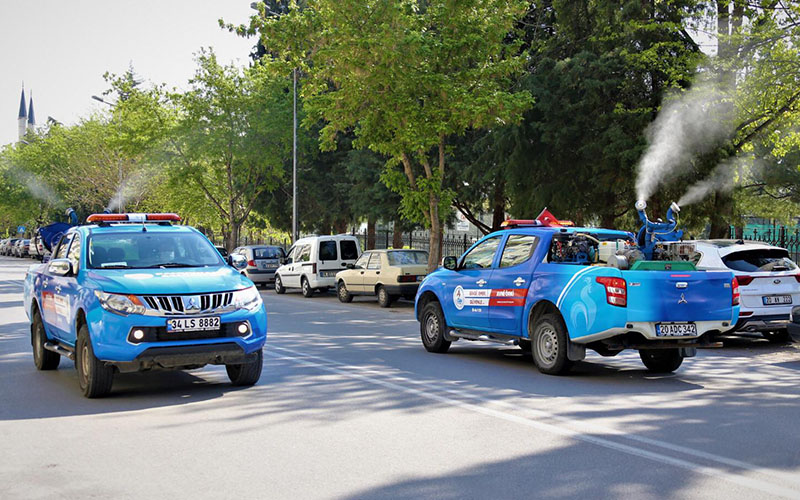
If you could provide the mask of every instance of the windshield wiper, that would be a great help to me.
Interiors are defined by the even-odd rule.
[[[169,263],[164,263],[148,266],[145,268],[173,268],[186,267],[190,268],[197,267],[206,267],[203,265],[199,265],[186,263],[176,262],[167,262]]]

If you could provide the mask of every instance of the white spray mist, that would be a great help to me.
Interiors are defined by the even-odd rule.
[[[734,131],[731,117],[734,105],[724,98],[712,78],[700,77],[699,81],[688,90],[667,99],[657,117],[648,130],[648,139],[649,145],[637,168],[637,180],[636,184],[637,200],[647,200],[662,183],[686,171],[693,157],[709,151],[718,145]]]

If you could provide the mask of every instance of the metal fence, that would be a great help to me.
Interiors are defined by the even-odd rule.
[[[776,226],[773,228],[767,228],[760,231],[758,228],[747,228],[743,231],[732,228],[731,234],[731,238],[740,238],[746,240],[751,240],[764,242],[769,244],[787,249],[792,259],[797,263],[800,258],[800,228],[793,227],[789,228],[782,226]]]
[[[450,255],[455,256],[459,256],[465,252],[476,240],[469,237],[465,234],[461,236],[445,234],[442,241],[442,255],[446,256]],[[413,232],[403,233],[402,242],[402,247],[407,248],[423,250],[429,251],[429,233],[426,231]],[[393,232],[388,230],[376,230],[374,249],[381,249],[392,248],[393,240]],[[367,230],[351,233],[358,238],[362,249],[367,249]]]

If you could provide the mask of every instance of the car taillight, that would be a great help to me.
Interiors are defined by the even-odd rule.
[[[316,274],[317,272],[317,265],[316,263],[312,263],[312,274]]]
[[[734,306],[739,305],[740,301],[739,284],[737,277],[734,277],[731,284],[732,292],[732,305]],[[751,279],[748,282],[752,281],[752,277],[747,277]]]
[[[622,307],[626,307],[627,303],[627,289],[625,280],[621,278],[611,277],[597,277],[596,281],[605,287],[607,302],[612,305]]]
[[[248,260],[247,263],[248,266],[252,267],[256,267],[256,262],[253,260]]]
[[[797,282],[800,283],[800,274],[795,274],[794,276]]]
[[[736,280],[739,286],[746,286],[750,284],[754,279],[754,277],[752,276],[740,275],[736,277]]]
[[[417,276],[415,275],[401,275],[397,277],[397,281],[400,282],[416,282],[417,280]]]

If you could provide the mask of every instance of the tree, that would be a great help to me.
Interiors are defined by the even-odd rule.
[[[250,24],[262,34],[262,41],[267,50],[276,52],[292,67],[300,67],[308,77],[303,89],[304,105],[311,119],[322,119],[326,122],[321,132],[323,148],[333,148],[337,135],[353,129],[356,139],[353,147],[366,148],[390,158],[383,176],[384,183],[402,195],[402,212],[408,219],[421,222],[430,228],[429,269],[434,269],[440,261],[442,225],[453,195],[444,185],[448,140],[470,129],[482,128],[516,120],[530,103],[529,93],[506,91],[508,79],[521,69],[524,59],[516,44],[503,43],[515,20],[524,12],[525,3],[513,0],[467,0],[458,3],[446,1],[419,2],[412,0],[393,2],[354,0],[317,0],[300,9],[294,4],[287,14],[275,17],[257,15]]]
[[[169,132],[168,141],[175,160],[173,174],[186,180],[209,200],[215,208],[220,221],[228,250],[232,250],[238,242],[240,231],[261,195],[275,189],[282,175],[282,160],[287,157],[291,141],[288,124],[290,120],[289,102],[286,98],[286,82],[282,79],[275,79],[260,63],[245,69],[220,65],[212,51],[202,51],[197,58],[198,68],[187,92],[169,94],[169,101],[177,111],[176,125]]]

